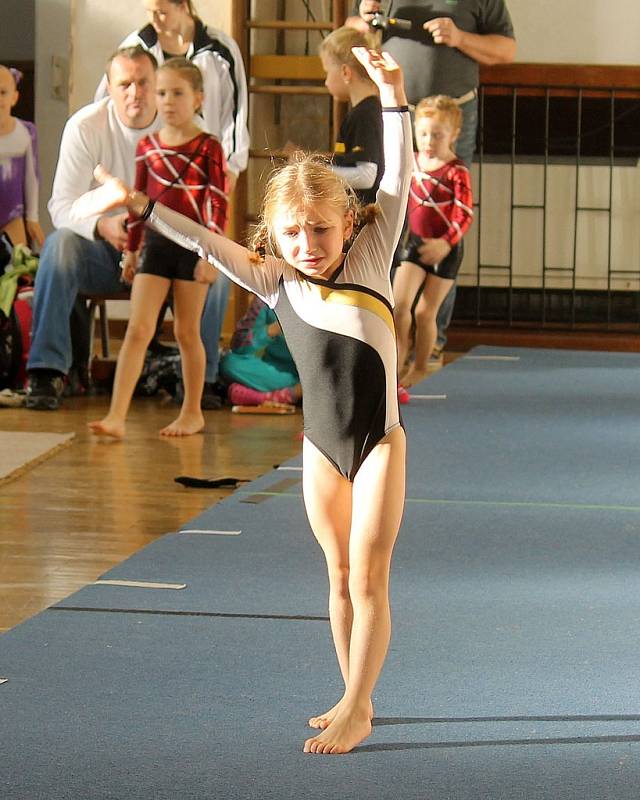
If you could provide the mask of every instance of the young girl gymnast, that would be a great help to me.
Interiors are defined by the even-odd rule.
[[[384,119],[385,171],[377,195],[379,213],[365,223],[345,254],[345,246],[352,238],[356,205],[352,190],[318,157],[307,157],[284,166],[268,182],[256,241],[268,251],[263,258],[234,242],[210,232],[125,185],[98,168],[95,175],[103,184],[85,202],[97,212],[124,204],[158,230],[199,253],[275,309],[298,368],[303,390],[304,431],[303,454],[303,495],[309,522],[326,558],[329,576],[329,608],[332,634],[345,687],[343,696],[332,709],[309,720],[311,726],[323,730],[305,741],[304,753],[347,753],[370,734],[373,713],[371,696],[386,655],[391,628],[388,590],[390,562],[404,507],[406,438],[400,421],[396,382],[397,358],[389,274],[392,256],[403,225],[411,166],[411,129],[401,71],[389,55],[360,48],[355,52],[379,87]]]
[[[451,98],[440,95],[423,99],[416,107],[414,128],[417,147],[408,205],[409,240],[407,252],[395,273],[393,284],[395,303],[394,316],[398,338],[399,394],[403,398],[403,390],[423,380],[427,376],[429,359],[437,339],[436,319],[439,308],[454,282],[463,257],[463,237],[472,222],[473,206],[469,171],[462,161],[457,159],[454,150],[462,119],[460,108]],[[414,304],[415,328],[415,359],[413,364],[408,363]]]
[[[0,65],[0,232],[6,232],[13,245],[24,244],[42,247],[45,237],[38,220],[38,206],[39,184],[36,129],[34,124],[14,117],[12,111],[19,98],[18,86],[22,77],[19,70]]]
[[[205,426],[200,404],[205,374],[205,353],[200,334],[200,323],[208,287],[193,279],[199,256],[151,229],[144,230],[144,246],[138,258],[144,226],[136,217],[130,216],[128,223],[128,244],[123,259],[123,277],[128,282],[133,281],[131,296],[131,314],[123,344],[118,357],[110,408],[106,418],[88,425],[95,434],[122,438],[125,433],[125,421],[135,386],[141,372],[147,347],[153,336],[160,310],[171,288],[173,295],[174,331],[180,349],[184,391],[182,406],[178,418],[160,431],[161,435],[176,436],[195,434]],[[202,76],[197,66],[183,57],[167,60],[158,70],[156,89],[158,112],[164,123],[159,132],[143,138],[137,146],[135,187],[215,232],[222,232],[225,225],[227,201],[225,193],[225,163],[221,146],[216,138],[201,131],[192,120],[203,99]]]

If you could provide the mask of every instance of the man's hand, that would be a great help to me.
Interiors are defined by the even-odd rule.
[[[451,18],[443,17],[439,17],[430,20],[423,24],[423,28],[431,34],[435,43],[454,48],[459,48],[462,40],[462,34]]]
[[[418,249],[421,262],[426,265],[431,265],[438,264],[444,260],[449,254],[452,248],[445,240],[438,238],[423,238],[422,244]]]
[[[101,239],[103,239],[113,246],[116,250],[121,251],[125,249],[127,242],[127,233],[124,225],[128,215],[127,213],[122,213],[114,216],[103,216],[99,218],[96,227],[96,232]]]
[[[362,0],[359,5],[359,16],[368,23],[370,23],[374,14],[381,11],[381,2],[374,0]]]
[[[480,34],[472,33],[459,29],[450,18],[435,18],[423,24],[423,28],[432,35],[434,43],[457,49],[465,55],[483,65],[490,65],[504,63],[510,63],[514,60],[516,51],[516,43],[513,38],[498,34]]]

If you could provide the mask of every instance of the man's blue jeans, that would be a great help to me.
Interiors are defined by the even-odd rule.
[[[219,342],[228,301],[231,280],[220,271],[216,282],[209,287],[201,323],[201,335],[206,353],[206,360],[205,381],[212,384],[216,379],[218,374],[219,354]]]
[[[34,294],[32,338],[28,369],[52,369],[67,375],[72,363],[72,345],[70,327],[70,316],[78,294],[108,294],[120,292],[128,287],[120,281],[120,254],[105,241],[92,241],[63,228],[51,233],[45,241],[36,277]],[[229,292],[229,279],[221,274],[216,282],[210,287],[202,318],[201,331],[207,356],[206,380],[211,383],[216,379],[218,364],[218,345]]]

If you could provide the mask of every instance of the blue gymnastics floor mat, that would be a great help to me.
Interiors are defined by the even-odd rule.
[[[410,643],[399,630],[398,646],[406,656],[392,652],[376,697],[376,718],[371,738],[345,757],[321,757],[302,754],[307,716],[332,703],[339,688],[327,624],[307,621],[201,618],[128,614],[46,611],[0,638],[3,673],[9,680],[0,687],[0,705],[4,733],[0,780],[3,800],[111,800],[134,797],[138,800],[260,800],[264,798],[326,800],[353,798],[420,800],[492,800],[521,797],[530,800],[635,800],[640,776],[638,714],[612,714],[620,706],[616,681],[608,698],[598,692],[613,676],[601,674],[588,704],[547,696],[548,672],[538,670],[538,699],[518,698],[517,661],[492,672],[493,663],[478,663],[464,692],[454,675],[442,675],[441,648],[432,642],[407,651]],[[481,696],[491,683],[491,704]]]

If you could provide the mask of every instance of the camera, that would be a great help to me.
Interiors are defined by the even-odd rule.
[[[379,12],[373,14],[373,16],[369,23],[370,27],[376,30],[398,29],[409,30],[412,26],[412,21],[407,19],[402,19],[388,16]]]

